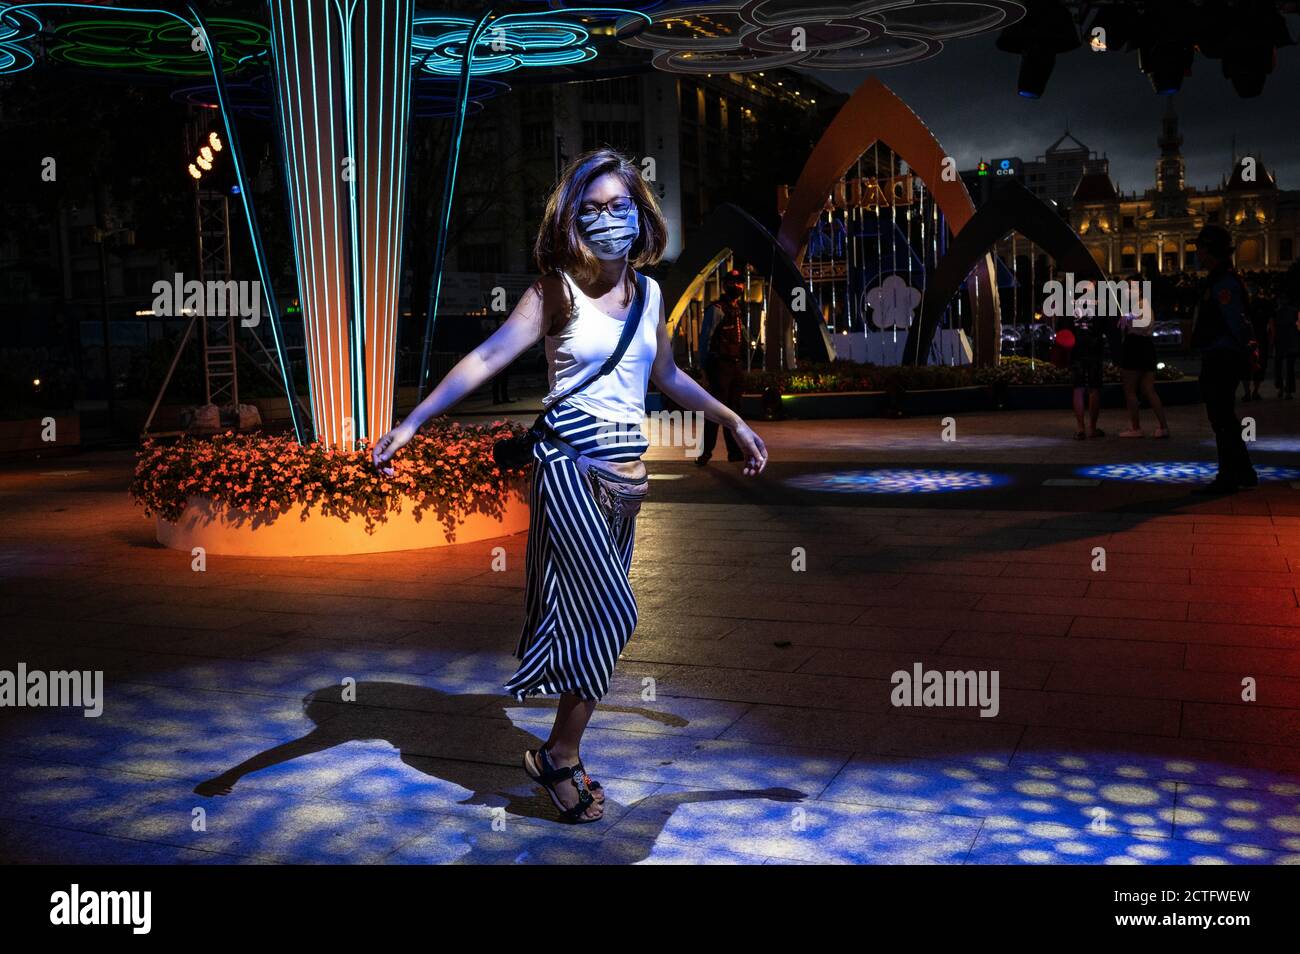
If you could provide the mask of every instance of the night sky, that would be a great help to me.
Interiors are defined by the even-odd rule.
[[[1164,97],[1156,95],[1137,65],[1137,53],[1095,53],[1084,47],[1059,57],[1043,98],[1034,102],[1015,93],[1019,58],[994,48],[995,33],[948,42],[944,50],[929,60],[879,71],[877,75],[912,107],[962,169],[972,168],[978,160],[1014,155],[1030,161],[1043,153],[1067,127],[1084,145],[1109,157],[1112,178],[1125,193],[1153,186]],[[1190,186],[1215,187],[1230,168],[1234,133],[1239,155],[1256,155],[1276,175],[1281,188],[1300,188],[1300,46],[1278,50],[1277,65],[1259,98],[1241,99],[1222,75],[1220,62],[1198,56],[1176,99]],[[815,75],[830,86],[850,93],[868,73],[819,70]],[[1292,38],[1300,37],[1300,17],[1287,17]]]

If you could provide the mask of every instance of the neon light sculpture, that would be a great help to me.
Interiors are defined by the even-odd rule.
[[[211,76],[211,68],[206,55],[192,46],[192,25],[185,22],[112,18],[76,19],[56,26],[48,50],[51,57],[76,66],[94,69],[119,69],[184,76]],[[207,22],[213,34],[221,38],[219,51],[224,72],[234,73],[242,67],[246,55],[267,49],[269,35],[266,27],[246,19],[213,18]]]
[[[716,0],[669,7],[655,13],[653,25],[624,43],[654,52],[653,64],[657,69],[681,73],[741,73],[796,66],[812,69],[867,70],[915,62],[938,55],[945,41],[1005,27],[1024,17],[1026,3],[1015,0],[890,0],[868,3],[841,0],[811,4],[804,0]]]
[[[462,18],[422,15],[417,38],[412,0],[269,0],[271,48],[299,286],[306,330],[311,413],[317,439],[332,447],[353,447],[358,440],[371,439],[389,427],[394,400],[396,326],[405,197],[406,131],[412,107],[412,65],[435,76],[460,71],[459,91],[451,109],[456,125],[443,200],[420,384],[427,385],[427,355],[436,309],[465,115],[470,105],[470,81],[475,74],[507,72],[527,66],[567,65],[592,59],[600,42],[619,42],[652,22],[648,15],[622,7],[575,7],[496,17],[488,11],[474,24]],[[243,169],[225,69],[239,69],[261,54],[262,27],[232,20],[241,49],[218,48],[207,25],[192,3],[186,5],[189,17],[168,10],[67,3],[26,3],[0,6],[0,73],[26,69],[35,60],[22,45],[43,27],[30,10],[44,7],[94,11],[94,18],[63,26],[62,56],[82,65],[193,75],[191,37],[201,37],[249,226],[281,371],[298,440],[305,441],[305,423],[297,410],[265,253]],[[615,28],[599,38],[570,18],[616,20]],[[152,15],[176,21],[160,27],[146,20]]]
[[[305,324],[312,414],[317,441],[352,450],[358,440],[381,434],[391,425],[406,166],[406,132],[410,102],[409,52],[413,13],[413,0],[355,0],[342,6],[330,0],[269,0],[272,54],[299,289]]]

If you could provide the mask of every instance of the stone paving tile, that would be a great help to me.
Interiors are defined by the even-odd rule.
[[[1099,821],[1134,833],[1171,837],[1177,782],[1142,782],[1042,766],[1007,765],[992,758],[955,758],[938,762],[874,757],[853,759],[821,796],[820,800],[920,811],[942,812],[980,818],[1031,818],[1078,828]]]
[[[1300,710],[1261,705],[1227,705],[1186,701],[1183,705],[1183,717],[1181,734],[1188,737],[1264,743],[1282,741],[1293,744],[1300,737]]]
[[[1085,729],[1027,727],[1012,759],[1017,764],[1084,770],[1092,774],[1108,774],[1141,781],[1173,781],[1217,786],[1226,789],[1248,789],[1286,793],[1300,784],[1300,755],[1294,747],[1273,744],[1245,743],[1180,737],[1172,738]]]
[[[790,744],[795,733],[791,727],[797,726],[797,737],[803,743],[814,747],[841,750],[846,754],[866,747],[880,723],[879,713],[857,712],[846,713],[838,710],[803,708],[787,706],[753,705],[725,731],[722,737],[730,740],[783,745]]]
[[[1185,666],[1188,670],[1242,674],[1293,676],[1300,672],[1300,649],[1281,649],[1191,644],[1186,649]]]
[[[701,791],[679,786],[664,786],[659,793],[638,803],[612,830],[619,836],[633,836],[686,847],[696,844],[718,845],[740,852],[814,863],[923,864],[958,864],[964,861],[980,825],[980,820],[935,812],[909,811],[799,799],[778,789],[746,792]]]
[[[1101,663],[1119,670],[1132,668],[1144,673],[1154,670],[1182,668],[1188,650],[1183,644],[1169,642],[1149,642],[1136,638],[1132,632],[1127,638],[1107,640],[1078,639],[1069,637],[1037,636],[958,631],[950,635],[940,648],[945,653],[957,656],[983,656],[995,659],[1010,659],[1022,662],[1039,661],[1050,663]]]
[[[1049,691],[1073,691],[1103,695],[1166,699],[1228,704],[1255,705],[1242,700],[1243,689],[1242,678],[1247,673],[1239,668],[1236,673],[1197,672],[1188,670],[1162,673],[1158,683],[1152,680],[1149,672],[1131,668],[1122,669],[1095,660],[1084,663],[1065,663],[1055,666],[1045,688]],[[1256,698],[1268,705],[1300,709],[1300,679],[1257,675]]]
[[[1048,822],[1035,822],[1027,824],[1012,823],[1002,827],[987,825],[980,833],[966,863],[983,865],[1036,864],[1178,865],[1197,864],[1276,864],[1288,860],[1283,856],[1251,846],[1205,846],[1179,839],[1127,833],[1115,829],[1105,832],[1097,832],[1088,827],[1069,826]]]
[[[1173,814],[1174,836],[1208,846],[1249,845],[1291,855],[1300,862],[1300,784],[1278,784],[1273,791],[1235,790],[1179,782],[1177,786],[1176,805]]]
[[[846,626],[791,627],[775,621],[747,620],[741,622],[722,637],[724,644],[739,658],[750,651],[749,646],[764,644],[803,648],[853,648],[887,650],[898,649],[935,650],[942,644],[949,634],[946,628],[910,628],[905,626],[883,627],[870,624]]]
[[[1052,666],[1041,662],[950,655],[931,651],[902,651],[886,652],[851,649],[819,649],[797,669],[802,673],[850,676],[875,680],[890,680],[894,673],[901,671],[911,674],[914,665],[918,663],[925,669],[966,671],[997,669],[1001,685],[1009,688],[1043,688]]]
[[[119,864],[128,857],[133,865],[229,864],[244,861],[240,856],[155,843],[136,839],[112,837],[100,834],[61,827],[10,821],[0,828],[0,858],[23,859],[26,864],[57,864],[100,865]]]
[[[624,650],[621,659],[630,662],[638,662],[673,664],[688,664],[724,667],[737,661],[735,644],[727,641],[648,637],[636,634]],[[812,658],[816,650],[751,643],[745,649],[744,661],[746,668],[790,672],[798,670]]]
[[[1070,638],[1107,640],[1137,638],[1143,640],[1198,644],[1288,649],[1300,646],[1300,627],[1252,624],[1165,620],[1148,620],[1136,621],[1119,618],[1093,617],[1075,617],[1069,629]]]

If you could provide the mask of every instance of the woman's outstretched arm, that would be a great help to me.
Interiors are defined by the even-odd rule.
[[[543,291],[545,278],[527,290],[506,320],[494,333],[458,362],[427,396],[411,411],[403,421],[376,441],[372,450],[372,461],[386,476],[393,473],[392,467],[383,467],[399,449],[409,442],[427,420],[444,413],[505,368],[543,336],[547,329],[549,312]]]
[[[667,330],[665,310],[661,299],[657,349],[651,377],[660,391],[686,411],[699,411],[709,420],[731,429],[745,454],[745,474],[749,476],[758,474],[765,468],[768,457],[764,443],[739,415],[716,399],[696,381],[677,367],[672,354],[672,344]]]

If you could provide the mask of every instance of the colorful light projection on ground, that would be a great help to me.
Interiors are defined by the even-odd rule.
[[[912,494],[989,489],[1010,483],[1010,478],[1004,475],[973,471],[922,469],[875,469],[809,474],[787,479],[785,485],[799,489],[820,492],[851,494]]]
[[[1217,473],[1217,465],[1212,462],[1140,462],[1098,465],[1082,468],[1076,472],[1082,476],[1112,480],[1162,484],[1202,484],[1213,480]],[[1300,480],[1300,469],[1265,465],[1254,467],[1261,482]]]
[[[554,810],[514,765],[517,753],[546,737],[554,708],[520,704],[497,690],[515,665],[507,653],[353,646],[267,653],[254,660],[178,656],[165,670],[108,686],[108,703],[98,719],[71,708],[18,708],[0,725],[5,805],[13,810],[12,827],[51,826],[69,837],[20,839],[41,862],[233,862],[241,858],[294,863],[526,863],[747,862],[1015,864],[1268,864],[1300,861],[1300,781],[1293,772],[1234,764],[1229,746],[1220,757],[1187,758],[1185,740],[1155,738],[1138,751],[1126,751],[1124,738],[1080,752],[1077,745],[1047,743],[1010,750],[959,745],[931,759],[899,756],[948,720],[886,718],[856,752],[813,746],[793,719],[764,741],[735,740],[701,751],[697,736],[718,717],[715,703],[665,695],[647,706],[632,678],[618,679],[602,707],[618,719],[589,756],[619,817],[617,838],[570,837],[553,822]],[[468,712],[495,720],[469,760],[462,745]],[[200,804],[221,824],[193,832],[189,817]],[[356,702],[343,702],[335,672],[356,678]],[[694,726],[674,735],[639,730],[648,721]],[[809,824],[793,831],[789,813],[798,805]],[[490,822],[503,811],[511,822],[502,830]],[[663,760],[665,744],[682,755]]]
[[[854,70],[880,68],[927,59],[941,51],[946,40],[978,34],[1010,25],[1025,16],[1024,4],[1010,0],[935,2],[897,0],[886,5],[838,2],[816,4],[815,17],[806,0],[737,0],[733,2],[687,4],[656,12],[653,25],[623,43],[654,52],[653,65],[658,69],[681,73],[746,72],[796,65],[809,68]],[[862,13],[864,6],[876,8]]]

